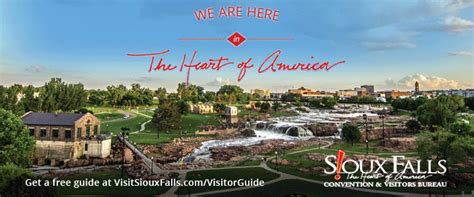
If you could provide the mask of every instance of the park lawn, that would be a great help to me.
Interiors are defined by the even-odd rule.
[[[112,186],[108,187],[101,187],[103,186],[95,187],[82,187],[78,188],[70,187],[58,187],[58,193],[60,196],[71,195],[94,195],[117,196],[153,196],[165,193],[170,187],[124,187],[114,186],[114,180],[112,180]],[[121,176],[121,170],[102,170],[100,171],[70,175],[62,178],[61,179],[74,181],[75,180],[95,179],[96,180],[119,179]],[[124,178],[129,178],[125,172]]]
[[[141,109],[137,111],[139,112],[146,115],[151,116],[155,115],[154,114],[154,112],[155,108],[144,108],[146,109]]]
[[[102,133],[110,133],[110,132],[116,135],[120,133],[122,127],[127,127],[131,130],[128,132],[132,132],[140,130],[140,125],[145,122],[149,120],[150,118],[140,115],[137,114],[136,117],[131,117],[127,119],[121,120],[120,121],[106,122],[101,124],[101,129]]]
[[[296,194],[303,194],[307,197],[327,197],[340,196],[363,197],[378,197],[391,196],[389,195],[375,194],[352,190],[339,188],[332,188],[324,187],[323,185],[304,181],[300,180],[290,179],[280,181],[260,187],[249,189],[231,192],[222,193],[209,195],[204,195],[207,197],[217,197],[221,196],[230,197],[239,197],[243,196],[252,197],[278,197],[299,196]]]
[[[261,161],[259,160],[252,160],[248,159],[248,160],[243,161],[236,165],[239,166],[257,166],[259,165]]]
[[[249,168],[244,168],[224,169],[210,170],[194,171],[187,173],[186,178],[188,180],[192,180],[217,179],[234,180],[243,179],[247,180],[260,178],[260,180],[269,181],[278,178],[279,176],[278,174],[271,172],[259,167],[251,167]],[[225,186],[220,187],[214,186],[215,187],[207,186],[198,186],[194,187],[180,187],[178,191],[174,194],[184,195],[209,191],[220,190],[230,188],[235,188],[233,187],[223,187]]]
[[[118,112],[116,111],[123,109],[119,107],[106,107],[98,106],[100,107],[94,106],[88,106],[85,108],[91,111],[95,114],[104,113],[109,113]]]
[[[199,127],[203,125],[219,125],[220,123],[218,119],[219,119],[219,114],[195,114],[189,113],[181,117],[182,118],[180,128],[173,131],[174,132],[179,131],[177,132],[181,131],[185,133],[193,133],[198,130],[200,130]]]
[[[237,116],[240,117],[246,116],[247,115],[254,116],[258,116],[260,113],[254,110],[244,109],[240,109],[240,110]]]
[[[121,113],[111,112],[101,112],[103,113],[96,114],[94,115],[98,118],[103,122],[105,122],[115,120],[123,119],[125,115]]]

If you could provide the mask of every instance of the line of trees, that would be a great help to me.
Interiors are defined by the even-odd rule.
[[[0,86],[0,108],[11,111],[16,114],[20,115],[28,111],[43,111],[47,112],[62,111],[70,111],[78,109],[84,106],[87,100],[87,94],[84,88],[83,84],[67,84],[59,78],[53,78],[43,86],[39,87],[28,86],[24,87],[20,85],[14,85],[10,87],[6,87]]]

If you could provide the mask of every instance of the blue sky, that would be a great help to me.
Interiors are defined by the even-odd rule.
[[[433,1],[397,0],[336,0],[318,1],[300,0],[296,1],[282,0],[235,0],[127,1],[123,0],[109,1],[70,1],[48,0],[39,1],[13,0],[0,1],[0,85],[25,84],[41,85],[52,77],[60,77],[69,82],[81,82],[88,88],[104,88],[108,85],[139,83],[150,88],[165,87],[171,91],[175,90],[178,83],[186,80],[186,75],[177,71],[167,72],[147,72],[150,58],[126,56],[130,53],[150,53],[170,49],[170,53],[163,57],[169,63],[180,64],[184,53],[191,54],[194,50],[198,51],[197,59],[203,60],[225,56],[235,61],[243,61],[252,56],[256,64],[277,49],[282,49],[281,61],[286,63],[307,62],[313,55],[317,60],[334,62],[345,59],[345,64],[338,65],[329,72],[284,72],[257,74],[256,68],[249,70],[243,81],[237,82],[238,70],[235,66],[224,68],[222,72],[196,71],[191,73],[190,82],[214,91],[222,84],[237,84],[248,90],[252,88],[265,88],[281,92],[289,88],[302,86],[323,90],[332,90],[352,88],[365,84],[374,84],[377,90],[402,89],[412,89],[414,81],[420,81],[421,89],[474,88],[474,4],[472,0]],[[245,17],[239,18],[217,18],[213,20],[197,22],[192,11],[212,7],[216,9],[230,5],[234,6],[271,8],[281,11],[278,22]],[[295,39],[290,41],[249,41],[236,48],[225,41],[182,41],[177,38],[190,37],[215,37],[224,38],[237,31],[248,37],[283,37]]]

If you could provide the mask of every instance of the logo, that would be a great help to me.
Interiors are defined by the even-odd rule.
[[[237,47],[241,45],[245,40],[246,42],[246,38],[244,36],[237,32],[235,32],[226,39],[233,45]]]
[[[440,160],[435,163],[431,160],[413,160],[407,159],[402,155],[394,155],[386,159],[359,159],[355,160],[350,158],[344,158],[346,154],[343,150],[337,150],[337,156],[333,155],[326,156],[325,162],[330,168],[330,170],[325,169],[323,173],[330,175],[335,174],[334,179],[337,181],[341,180],[341,175],[347,175],[347,179],[374,179],[385,178],[387,181],[391,179],[399,180],[406,179],[425,179],[433,175],[444,175],[447,171],[446,160]],[[425,168],[421,167],[425,165]]]

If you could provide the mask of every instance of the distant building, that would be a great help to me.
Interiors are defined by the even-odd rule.
[[[226,106],[225,110],[224,111],[225,116],[228,117],[233,117],[238,115],[238,108],[234,106]]]
[[[418,95],[420,92],[419,88],[419,84],[417,80],[415,83],[415,90],[414,91],[415,95]]]
[[[369,96],[369,92],[364,88],[357,88],[353,89],[357,92],[357,96]]]
[[[253,89],[250,91],[251,95],[257,95],[259,98],[268,99],[270,98],[271,94],[270,90],[266,89]]]
[[[474,96],[474,89],[464,89],[466,90],[458,89],[452,89],[450,90],[436,90],[432,91],[435,96],[444,95],[457,95],[465,97],[470,97]]]
[[[362,84],[361,89],[365,89],[365,91],[366,91],[368,95],[373,96],[375,95],[375,92],[374,85],[363,85]]]
[[[36,147],[34,155],[35,158],[61,160],[78,158],[84,155],[90,157],[104,158],[109,156],[111,151],[111,139],[110,135],[100,135],[100,121],[93,115],[89,113],[82,114],[70,113],[55,113],[33,112],[29,112],[22,116],[23,123],[25,124],[29,131],[31,136],[34,136],[36,141]]]
[[[385,94],[385,98],[404,98],[412,96],[412,93],[409,91],[397,91],[393,90],[391,91],[386,91]]]
[[[352,89],[348,89],[346,90],[341,90],[337,91],[337,95],[341,98],[347,98],[351,97],[356,96],[358,95],[356,90]]]
[[[191,113],[200,114],[204,114],[215,113],[213,104],[211,103],[202,103],[198,104],[190,104],[189,106],[189,110]]]
[[[289,88],[288,93],[299,94],[303,96],[301,97],[329,97],[334,96],[334,94],[326,92],[320,91],[313,91],[313,90],[302,87],[301,87],[297,89],[290,89]]]
[[[270,98],[274,100],[280,100],[283,94],[284,93],[270,93]]]

